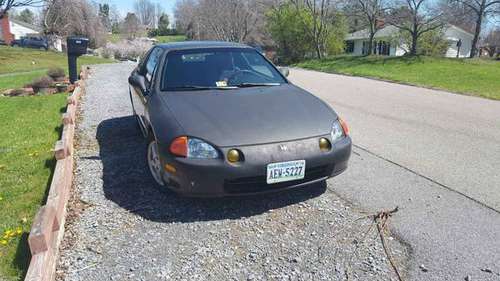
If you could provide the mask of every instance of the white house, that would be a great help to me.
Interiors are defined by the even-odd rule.
[[[8,45],[14,40],[22,37],[37,36],[37,37],[41,35],[41,28],[37,26],[30,24],[14,19],[10,19],[8,15],[5,15],[0,21],[0,40],[4,42]],[[49,44],[49,48],[55,50],[62,52],[63,50],[63,44],[62,37],[55,35],[43,35],[43,37],[47,38]]]
[[[25,36],[39,34],[41,30],[40,28],[34,25],[23,22],[18,20],[12,19],[10,21],[10,31],[14,36],[15,40]]]
[[[444,37],[449,43],[449,48],[444,56],[453,58],[457,57],[458,50],[460,49],[458,57],[468,57],[471,51],[472,46],[473,34],[453,25],[447,24],[442,32]],[[393,56],[403,56],[407,51],[406,46],[394,44],[392,38],[399,32],[398,28],[392,25],[388,25],[376,32],[374,39],[373,54]],[[350,34],[346,38],[347,48],[347,52],[356,55],[365,55],[368,53],[369,37],[369,32],[367,28]],[[462,43],[458,48],[458,42]]]
[[[4,40],[9,45],[12,40],[22,38],[20,37],[31,35],[36,35],[40,33],[40,29],[38,27],[24,22],[9,18],[6,14],[0,21],[0,40]]]

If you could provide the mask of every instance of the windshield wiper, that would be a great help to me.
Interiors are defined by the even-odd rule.
[[[216,86],[204,86],[188,85],[184,85],[182,86],[170,87],[167,89],[172,90],[215,90],[213,89],[222,90],[237,89],[237,87],[233,86],[218,87]]]
[[[233,85],[239,88],[253,87],[270,86],[277,86],[282,85],[279,83],[239,83],[241,84]]]

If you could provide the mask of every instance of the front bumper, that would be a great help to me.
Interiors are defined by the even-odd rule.
[[[187,196],[200,197],[214,197],[247,195],[265,193],[300,187],[335,176],[346,170],[351,151],[352,142],[350,138],[346,137],[334,144],[331,151],[324,152],[319,149],[319,137],[300,140],[286,142],[246,146],[221,148],[220,152],[225,156],[228,150],[234,148],[240,150],[244,156],[244,161],[236,164],[230,163],[225,159],[192,159],[173,157],[166,153],[162,156],[162,165],[168,164],[175,167],[175,173],[168,173],[164,171],[163,177],[168,186],[174,191]],[[306,160],[305,179],[273,184],[266,184],[267,165],[271,163],[291,161],[294,160]],[[288,147],[287,151],[282,151],[279,147],[284,144]],[[166,147],[159,146],[160,151],[168,151]],[[321,137],[330,138],[329,134]]]

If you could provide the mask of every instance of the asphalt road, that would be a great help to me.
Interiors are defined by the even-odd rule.
[[[312,92],[330,104],[349,123],[355,147],[351,165],[347,173],[329,181],[329,187],[342,197],[365,209],[373,211],[399,206],[400,210],[394,217],[392,229],[412,250],[410,280],[464,280],[468,276],[473,280],[500,280],[500,102],[414,87],[360,78],[293,69],[289,78],[296,84]]]

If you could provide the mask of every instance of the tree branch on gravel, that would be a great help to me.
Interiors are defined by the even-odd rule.
[[[397,276],[399,281],[403,281],[403,279],[388,247],[387,243],[385,239],[385,232],[387,229],[387,224],[389,219],[394,213],[398,212],[399,208],[397,206],[395,209],[387,211],[382,211],[375,215],[374,218],[374,222],[376,223],[378,231],[381,241],[383,247],[386,255],[394,271]]]

